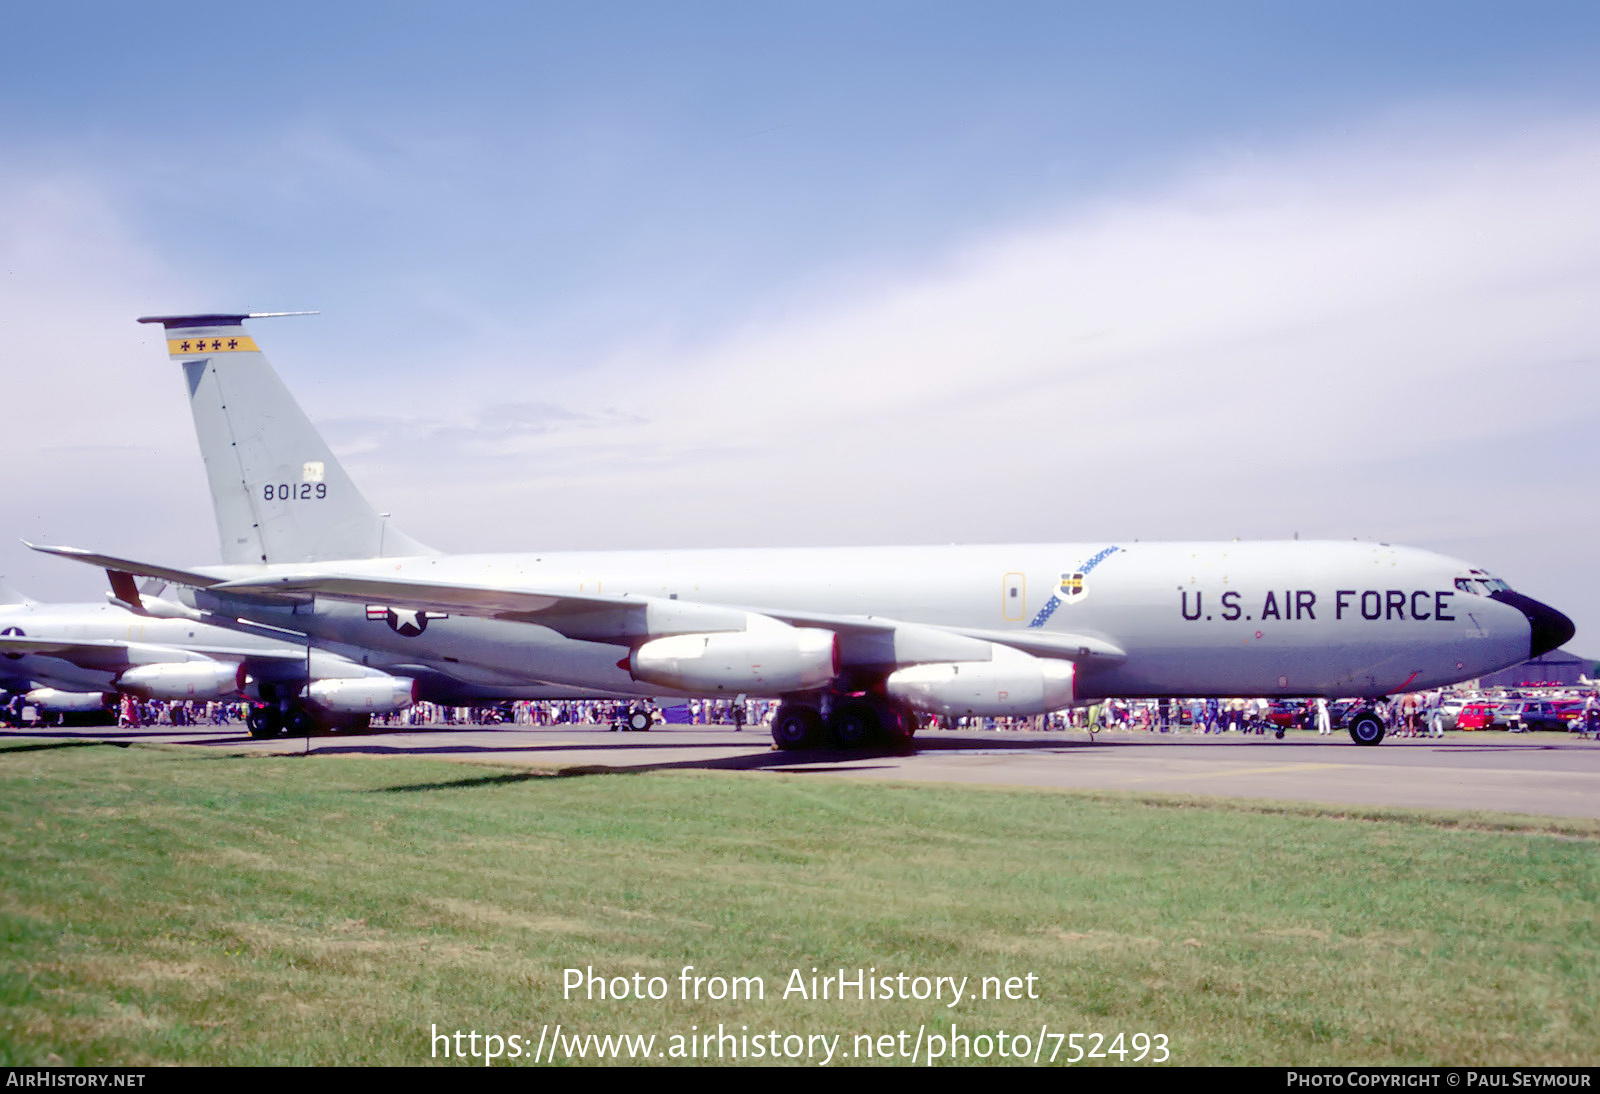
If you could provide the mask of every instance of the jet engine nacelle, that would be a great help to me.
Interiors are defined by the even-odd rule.
[[[26,693],[24,697],[25,702],[41,710],[54,713],[75,713],[101,711],[106,709],[106,695],[100,692],[74,693],[52,688],[37,688]]]
[[[302,696],[318,707],[331,712],[350,714],[380,714],[395,713],[411,706],[415,702],[416,683],[413,679],[391,676],[376,676],[350,679],[318,680],[302,690]]]
[[[121,673],[116,682],[119,689],[142,697],[167,700],[211,700],[238,695],[244,687],[245,671],[242,664],[210,661],[193,661],[138,666]]]
[[[992,660],[917,665],[891,673],[885,681],[888,694],[920,710],[945,715],[1031,716],[1070,706],[1075,697],[1074,666],[1070,661],[1037,658],[1007,646],[993,645]]]
[[[815,628],[797,628],[759,614],[746,613],[746,630],[678,635],[655,639],[641,645],[622,663],[637,680],[683,691],[707,693],[727,692],[770,696],[825,687],[838,673],[837,641],[832,631]]]

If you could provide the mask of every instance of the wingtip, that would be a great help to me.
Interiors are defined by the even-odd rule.
[[[32,551],[60,556],[73,556],[89,553],[83,549],[69,546],[41,544],[33,543],[24,539],[22,543]]]

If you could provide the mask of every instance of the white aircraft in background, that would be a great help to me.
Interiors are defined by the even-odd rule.
[[[393,528],[360,494],[244,329],[255,315],[211,314],[143,318],[164,327],[169,355],[181,367],[209,480],[222,547],[222,565],[177,568],[67,547],[38,548],[123,573],[177,585],[185,604],[220,618],[237,617],[414,664],[445,678],[527,688],[527,694],[752,696],[781,698],[772,733],[780,748],[907,740],[920,713],[1028,716],[1109,697],[1380,696],[1447,685],[1518,663],[1564,644],[1575,630],[1567,617],[1462,562],[1419,549],[1360,542],[1087,543],[929,547],[439,554]],[[1381,742],[1383,721],[1364,710],[1348,723],[1358,744]]]
[[[0,688],[21,695],[25,703],[51,713],[87,713],[108,710],[121,694],[176,701],[227,701],[245,696],[264,705],[251,713],[250,730],[254,737],[275,736],[281,725],[261,716],[281,697],[294,697],[297,711],[350,733],[366,729],[373,713],[394,713],[411,705],[417,684],[411,679],[393,676],[336,653],[308,648],[302,635],[233,622],[229,628],[200,621],[200,612],[126,587],[125,592],[140,603],[137,612],[123,602],[58,604],[37,602],[0,581]],[[309,729],[302,719],[292,729]]]

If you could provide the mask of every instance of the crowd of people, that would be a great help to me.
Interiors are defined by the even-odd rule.
[[[966,730],[1105,731],[1212,734],[1263,734],[1297,728],[1327,734],[1341,727],[1345,718],[1362,704],[1355,700],[1270,700],[1236,699],[1106,700],[1089,705],[1030,717],[969,716],[956,718],[922,715],[922,727]],[[373,727],[388,728],[435,726],[581,726],[626,729],[641,711],[650,725],[769,727],[780,704],[777,700],[693,699],[663,706],[647,699],[621,700],[512,700],[484,706],[458,707],[420,701],[402,712],[373,717]],[[119,727],[244,725],[251,704],[245,700],[201,702],[146,700],[123,694],[116,712]],[[1444,713],[1452,692],[1438,691],[1394,696],[1371,704],[1390,734],[1401,737],[1440,736],[1454,724]],[[1600,740],[1600,695],[1584,693],[1578,728]],[[13,695],[0,708],[0,719],[15,727],[31,721],[22,695]]]
[[[595,700],[532,700],[512,701],[479,707],[448,707],[422,701],[399,713],[375,717],[372,724],[390,727],[434,725],[493,725],[552,726],[565,725],[623,727],[631,715],[643,710],[654,724],[660,724],[769,726],[779,704],[778,700],[692,700],[663,707],[651,700]]]
[[[210,702],[176,701],[141,699],[125,694],[120,696],[115,709],[116,724],[121,727],[219,725],[243,724],[250,705],[248,701]],[[51,716],[30,706],[23,694],[13,694],[0,703],[0,721],[13,727],[49,721]]]

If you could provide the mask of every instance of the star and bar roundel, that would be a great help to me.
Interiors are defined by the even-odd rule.
[[[449,618],[447,613],[391,607],[384,605],[366,605],[366,619],[386,622],[392,630],[404,637],[416,637],[425,631],[429,620]]]
[[[198,338],[194,337],[167,339],[169,355],[229,352],[259,351],[252,338],[244,335],[234,335],[225,337]]]

